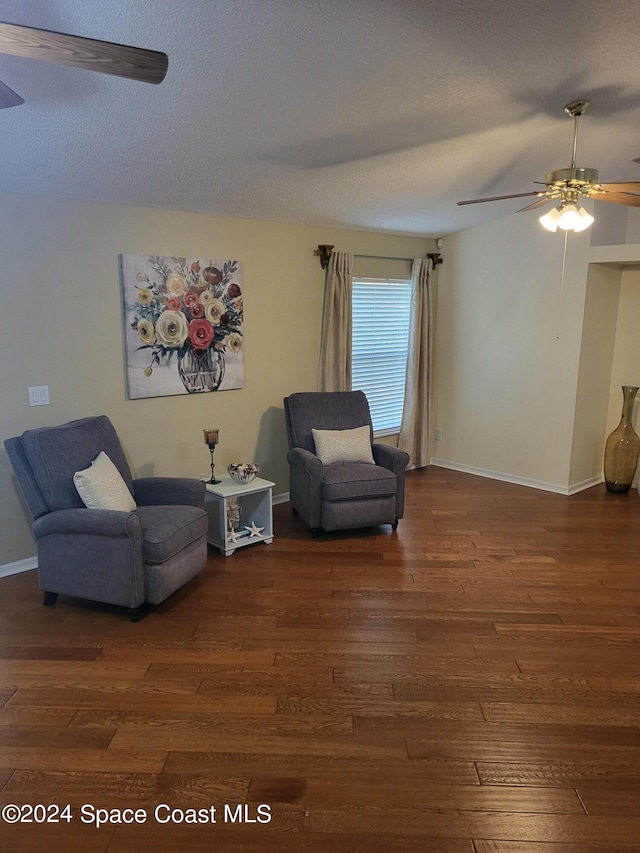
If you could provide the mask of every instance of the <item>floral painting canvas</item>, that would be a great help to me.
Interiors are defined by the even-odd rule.
[[[131,255],[121,255],[121,267],[125,321],[125,348],[129,399],[236,389],[244,387],[243,288],[241,263],[235,260]]]

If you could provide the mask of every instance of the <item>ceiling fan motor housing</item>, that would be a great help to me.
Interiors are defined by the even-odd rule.
[[[596,169],[585,167],[569,167],[548,172],[545,177],[545,182],[550,189],[562,190],[563,189],[574,189],[587,195],[601,190],[598,181],[599,173]]]

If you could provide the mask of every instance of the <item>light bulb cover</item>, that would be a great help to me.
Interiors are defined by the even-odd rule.
[[[583,208],[578,207],[578,215],[579,219],[573,228],[574,232],[579,232],[585,230],[592,225],[594,221],[594,217],[590,214]]]
[[[540,223],[546,230],[555,233],[558,227],[558,222],[561,216],[561,208],[554,208],[538,218]]]
[[[574,230],[574,226],[579,223],[580,220],[577,206],[571,202],[561,207],[561,214],[558,223],[558,227],[563,230]]]
[[[567,202],[555,208],[538,218],[540,223],[547,231],[556,232],[558,228],[577,232],[587,229],[594,221],[594,217],[581,207],[571,202]]]

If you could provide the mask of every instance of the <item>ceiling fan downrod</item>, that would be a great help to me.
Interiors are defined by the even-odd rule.
[[[589,104],[589,100],[574,100],[565,105],[564,110],[568,115],[574,118],[574,131],[572,153],[571,164],[571,168],[575,168],[576,164],[576,159],[578,132],[579,118],[586,110]]]
[[[546,174],[545,181],[549,189],[561,193],[563,201],[575,201],[569,196],[572,191],[588,196],[601,190],[598,184],[599,175],[598,170],[586,167],[576,167],[576,160],[579,120],[589,105],[589,100],[580,99],[572,101],[565,105],[564,111],[574,119],[574,128],[571,163],[570,167],[551,171]]]

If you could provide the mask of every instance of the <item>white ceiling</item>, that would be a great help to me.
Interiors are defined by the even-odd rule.
[[[516,200],[459,208],[456,200],[532,190],[547,171],[570,165],[573,122],[562,112],[566,101],[585,96],[592,103],[581,123],[578,165],[599,168],[601,180],[640,180],[640,104],[640,9],[636,0],[311,0],[20,0],[0,0],[0,20],[165,51],[170,57],[166,80],[158,86],[0,54],[0,79],[26,99],[25,105],[0,111],[0,190],[220,213],[241,217],[375,229],[437,236],[512,213],[528,201]]]

